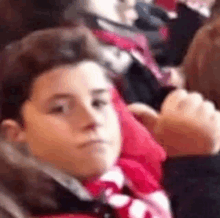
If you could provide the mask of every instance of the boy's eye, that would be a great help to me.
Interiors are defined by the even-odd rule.
[[[69,104],[66,104],[62,105],[58,105],[51,108],[50,113],[58,114],[61,113],[67,113],[70,109],[70,108]]]
[[[92,105],[97,108],[101,108],[107,105],[108,103],[108,101],[106,100],[97,99],[93,101]]]
[[[63,106],[59,106],[52,108],[50,112],[53,113],[60,113],[65,111],[65,107]]]

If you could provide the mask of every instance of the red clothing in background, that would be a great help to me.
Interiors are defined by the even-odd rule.
[[[175,11],[176,9],[176,0],[156,0],[155,3],[155,5],[157,5],[161,7],[166,10],[171,11]]]

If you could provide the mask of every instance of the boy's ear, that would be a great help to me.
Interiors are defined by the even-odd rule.
[[[16,121],[11,119],[5,119],[1,124],[1,132],[5,140],[9,142],[25,143],[26,141],[26,136],[25,132],[22,128],[20,124]]]

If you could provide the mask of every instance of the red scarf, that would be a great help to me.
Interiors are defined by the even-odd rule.
[[[134,40],[131,39],[127,37],[123,37],[112,32],[105,31],[101,30],[93,30],[93,32],[99,40],[103,41],[108,44],[115,46],[122,50],[125,50],[129,52],[134,51],[136,51],[141,54],[141,55],[144,59],[145,66],[148,67],[158,80],[162,80],[163,79],[163,75],[160,70],[155,61],[149,48],[148,42],[146,37],[140,34],[137,34]]]
[[[95,183],[87,183],[86,187],[93,195],[97,197],[104,189],[104,194],[106,198],[108,204],[112,206],[115,210],[117,217],[122,218],[149,218],[153,217],[166,218],[171,218],[169,203],[168,199],[163,190],[158,189],[155,185],[154,179],[150,173],[139,163],[133,160],[121,158],[116,166],[111,170],[102,176],[100,180]],[[125,186],[129,188],[131,194],[129,196],[121,192]]]
[[[84,185],[87,189],[94,197],[98,197],[100,194],[104,195],[106,199],[106,203],[110,205],[115,211],[116,217],[121,218],[171,218],[170,205],[167,197],[163,190],[159,190],[155,185],[154,179],[150,173],[145,170],[142,165],[137,162],[133,160],[125,159],[120,159],[117,165],[101,177],[98,181],[88,182],[84,183]],[[74,214],[75,215],[46,216],[41,218],[77,218],[86,217],[91,218],[93,217],[92,213],[91,215]],[[122,193],[123,187],[128,187],[130,192],[129,195]]]
[[[175,11],[176,9],[176,2],[178,1],[174,0],[165,0],[167,1],[161,0],[156,0],[155,5],[156,5],[163,8],[164,9],[168,11]]]
[[[122,150],[122,157],[136,160],[144,166],[148,172],[156,178],[156,182],[159,188],[159,182],[162,176],[162,171],[161,166],[162,162],[166,160],[166,154],[162,147],[157,143],[155,141],[145,127],[139,122],[133,116],[128,109],[125,103],[120,96],[116,89],[112,89],[112,99],[115,110],[117,111],[120,123],[123,141],[122,144],[123,145]]]

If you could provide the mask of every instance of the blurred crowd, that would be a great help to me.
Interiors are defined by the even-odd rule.
[[[99,218],[217,218],[220,214],[220,73],[220,4],[218,0],[42,0],[0,0],[0,7],[0,216],[4,218]]]

